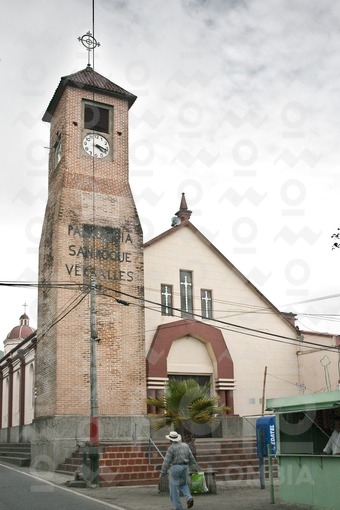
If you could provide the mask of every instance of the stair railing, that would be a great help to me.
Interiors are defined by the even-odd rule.
[[[150,463],[151,455],[151,453],[152,445],[163,459],[164,459],[164,456],[155,443],[149,435],[145,431],[141,429],[141,431],[148,439],[148,458]],[[135,424],[135,429],[137,425],[138,424]]]

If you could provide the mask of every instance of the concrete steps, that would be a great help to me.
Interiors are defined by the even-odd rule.
[[[25,467],[30,466],[31,456],[31,450],[30,443],[0,443],[0,462],[4,462],[15,465],[21,467]]]
[[[99,452],[99,475],[101,487],[158,484],[160,468],[163,460],[153,446],[149,454],[149,443],[116,443],[108,445],[100,445]],[[196,440],[197,456],[197,462],[204,471],[216,471],[216,481],[245,481],[259,479],[259,463],[257,455],[255,438],[226,440],[208,439]],[[83,457],[82,452],[76,452],[58,467],[57,473],[74,474],[76,470],[81,470]],[[164,455],[169,445],[169,442],[157,442],[157,447]],[[267,462],[265,462],[265,476],[269,477]],[[277,477],[276,463],[274,460],[273,473]]]
[[[197,459],[200,466],[205,470],[216,471],[216,481],[236,481],[259,480],[259,461],[257,456],[256,439],[240,439],[238,440],[230,440],[208,443],[197,446]],[[277,469],[276,460],[273,461],[273,474],[277,477]],[[269,473],[267,460],[265,460],[265,476],[268,478]]]
[[[100,484],[102,487],[115,486],[125,486],[152,484],[158,483],[159,475],[159,467],[161,464],[161,457],[157,453],[158,461],[155,465],[149,462],[148,449],[148,445],[143,443],[136,445],[129,443],[118,443],[113,445],[99,446],[99,462]],[[72,456],[66,459],[64,463],[60,464],[55,472],[66,474],[75,474],[76,471],[82,471],[83,453],[80,451],[72,454]],[[87,460],[87,466],[89,466],[89,460]]]
[[[236,481],[259,480],[259,464],[255,439],[240,438],[231,440],[208,440],[196,441],[197,453],[197,461],[200,467],[205,471],[212,471],[216,472],[216,481]],[[273,461],[273,475],[277,477],[277,469],[276,458]],[[265,477],[269,477],[268,463],[265,458]]]

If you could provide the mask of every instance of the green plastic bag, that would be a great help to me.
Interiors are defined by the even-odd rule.
[[[197,473],[193,473],[191,476],[191,484],[190,489],[191,487],[191,492],[198,494],[202,494],[208,491],[208,490],[203,472],[199,472]]]

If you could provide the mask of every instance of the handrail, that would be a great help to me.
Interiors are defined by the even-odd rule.
[[[148,451],[149,456],[149,460],[150,462],[151,449],[150,445],[152,444],[162,458],[163,460],[164,458],[164,456],[159,449],[152,439],[147,433],[142,430],[140,431],[148,438],[149,442],[149,453]]]

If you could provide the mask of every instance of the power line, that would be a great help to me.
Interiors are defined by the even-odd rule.
[[[65,310],[66,311],[59,312],[59,316],[56,317],[50,324],[45,327],[45,331],[43,332],[41,336],[45,336],[49,331],[49,330],[62,320],[68,315],[76,308],[80,305],[83,300],[89,295],[90,289],[88,292],[83,295],[77,296],[73,301],[74,304],[71,307],[71,303]]]
[[[56,317],[47,324],[44,329],[41,333],[36,331],[25,340],[19,344],[14,349],[22,345],[24,342],[34,338],[36,338],[36,346],[56,324],[62,320],[81,304],[82,301],[89,295],[89,291],[83,295],[77,296],[67,305],[60,309]],[[3,358],[1,358],[0,361],[1,362]]]
[[[232,317],[240,315],[261,314],[267,315],[268,314],[275,314],[275,306],[273,305],[274,309],[272,309],[268,306],[264,307],[257,305],[226,300],[221,300],[215,299],[213,303],[219,303],[224,305],[239,306],[240,309],[235,308],[235,309],[227,311],[215,308],[215,312],[226,312],[225,318],[226,317]],[[74,287],[83,288],[88,286],[80,283],[58,282],[45,283],[31,282],[2,281],[4,282],[0,282],[0,286],[5,286],[29,288],[31,287],[36,288],[70,288]],[[340,315],[336,314],[322,313],[319,314],[315,313],[291,312],[298,317],[320,318],[332,322],[340,321]],[[330,296],[326,296],[323,298],[318,298],[310,300],[311,301],[340,296],[340,295],[334,295]],[[154,292],[158,292],[157,289],[147,288],[147,290]],[[179,296],[179,293],[174,293],[175,296]],[[198,296],[193,296],[197,299],[201,298]]]
[[[340,297],[340,294],[333,294],[331,295],[321,296],[317,298],[313,298],[306,300],[301,301],[288,304],[284,305],[280,305],[283,307],[293,306],[299,304],[303,304],[308,303],[325,300],[336,298]]]
[[[329,346],[313,342],[306,341],[298,338],[294,338],[248,327],[216,319],[210,319],[208,320],[219,324],[221,328],[230,331],[249,336],[276,341],[280,341],[283,343],[287,343],[291,345],[296,345],[297,342],[303,342],[303,345],[309,345],[315,348],[319,347],[323,350],[337,351],[340,349],[336,346]],[[118,290],[106,287],[105,290],[117,293],[144,303],[148,303],[161,308],[162,304],[153,301],[131,295]],[[182,318],[182,313],[181,309],[175,308],[171,308],[174,314],[171,316]],[[191,317],[196,317],[202,320],[202,315],[193,313]],[[174,327],[170,322],[163,327]],[[180,313],[177,317],[176,313]],[[147,307],[143,305],[145,309]]]
[[[339,346],[329,346],[316,342],[312,342],[299,338],[294,338],[241,325],[229,322],[219,319],[209,319],[210,322],[217,323],[221,329],[257,338],[266,339],[291,345],[295,345],[302,342],[305,345],[309,345],[316,349],[319,348],[322,350],[339,352]],[[144,308],[159,312],[162,306],[161,303],[143,298],[112,288],[100,285],[95,287],[99,293],[117,300],[117,298],[106,292],[113,292],[117,294],[137,301]],[[83,288],[88,289],[88,286],[78,284],[63,283],[63,282],[52,284],[29,283],[7,282],[0,282],[0,286],[35,286],[41,288]],[[178,308],[172,307],[173,317],[182,318],[182,310]],[[202,320],[202,315],[192,312],[191,316]],[[123,304],[128,305],[129,303],[124,300],[119,300]],[[147,303],[154,306],[156,309],[145,305]],[[171,323],[168,323],[166,327],[171,327]]]
[[[0,282],[0,287],[4,287],[33,288],[38,288],[36,289],[42,288],[46,289],[51,288],[84,288],[88,287],[83,284],[75,283],[63,282],[51,283],[29,282],[21,282],[5,281]]]

